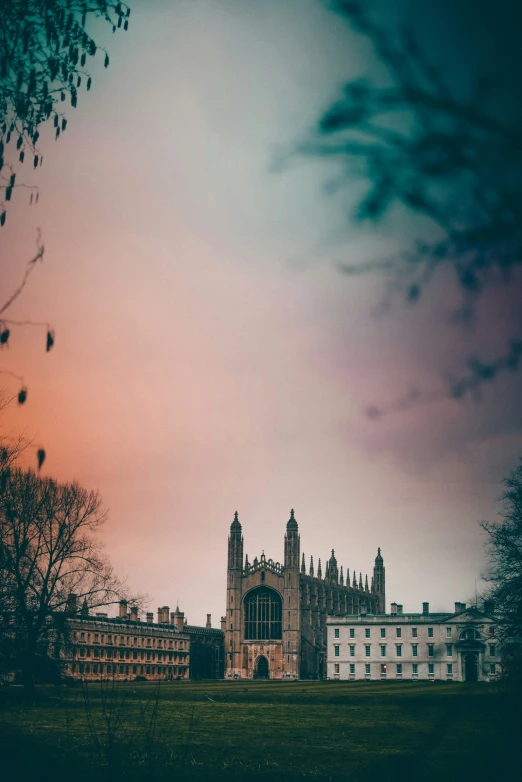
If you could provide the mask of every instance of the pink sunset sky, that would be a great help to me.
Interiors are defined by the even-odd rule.
[[[26,404],[2,412],[3,432],[24,433],[47,452],[43,473],[98,489],[111,513],[103,534],[111,560],[133,590],[150,594],[150,610],[178,603],[192,624],[203,623],[210,612],[215,626],[225,609],[227,535],[237,509],[250,561],[261,554],[282,560],[285,525],[293,507],[299,524],[302,551],[325,562],[334,547],[339,564],[370,575],[378,545],[386,565],[387,597],[415,611],[427,600],[433,610],[449,609],[455,600],[470,600],[485,563],[479,520],[495,518],[502,479],[522,455],[520,380],[509,376],[484,391],[482,402],[442,400],[372,422],[363,413],[368,404],[385,404],[417,387],[429,391],[442,386],[446,372],[461,370],[474,344],[494,353],[510,334],[519,316],[516,298],[493,289],[483,300],[483,316],[464,333],[450,321],[454,302],[445,279],[438,280],[418,307],[406,307],[398,299],[386,314],[375,314],[385,286],[382,278],[342,276],[337,263],[375,258],[413,238],[407,219],[363,229],[346,220],[359,185],[340,197],[325,194],[325,183],[335,173],[329,165],[299,158],[277,171],[274,161],[313,125],[347,76],[366,70],[369,51],[341,20],[315,0],[135,2],[128,34],[106,36],[112,65],[93,68],[93,87],[69,113],[69,127],[57,143],[43,133],[44,166],[24,178],[40,187],[39,203],[29,208],[27,192],[18,189],[1,236],[3,300],[20,280],[40,227],[46,256],[9,317],[49,322],[57,332],[55,349],[45,354],[45,332],[35,328],[13,329],[9,349],[2,353],[2,369],[23,376],[29,392]],[[6,388],[15,393],[17,381],[5,379]]]

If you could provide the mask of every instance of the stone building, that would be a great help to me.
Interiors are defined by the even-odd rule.
[[[429,613],[429,603],[423,603],[423,613],[403,613],[402,605],[391,603],[391,614],[384,615],[359,614],[342,617],[328,617],[328,652],[327,673],[328,679],[359,680],[432,680],[457,681],[487,681],[498,678],[501,673],[501,645],[497,636],[498,618],[494,616],[492,604],[486,601],[482,610],[455,602],[454,612],[442,613]]]
[[[184,615],[178,608],[170,614],[168,606],[158,608],[157,621],[155,625],[153,613],[146,613],[146,621],[140,620],[137,609],[133,607],[128,612],[126,600],[120,603],[118,617],[110,618],[104,613],[89,615],[86,604],[78,614],[73,595],[68,608],[70,616],[67,621],[67,638],[58,651],[63,664],[63,675],[90,680],[105,679],[134,679],[138,676],[152,680],[185,680],[191,678],[223,678],[223,632],[219,629],[211,628],[209,615],[205,629],[187,625]]]
[[[243,535],[237,512],[232,523],[228,542],[227,609],[222,624],[225,630],[225,678],[258,678],[291,679],[323,678],[326,674],[326,650],[327,646],[326,615],[343,616],[360,612],[385,613],[385,570],[379,548],[370,585],[360,573],[358,580],[355,571],[351,582],[349,570],[339,569],[333,549],[323,574],[320,559],[315,572],[312,556],[307,570],[304,556],[300,551],[300,537],[293,509],[286,527],[284,542],[284,563],[275,562],[262,555],[251,563],[243,555]]]

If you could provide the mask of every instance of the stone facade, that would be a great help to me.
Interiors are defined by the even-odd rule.
[[[186,680],[190,678],[223,678],[223,632],[219,629],[211,628],[209,616],[205,628],[187,625],[183,613],[178,609],[170,614],[168,606],[158,608],[158,622],[154,623],[152,613],[147,613],[145,621],[141,621],[135,608],[128,612],[126,601],[121,601],[118,617],[110,618],[105,614],[89,615],[85,605],[79,614],[70,606],[66,638],[57,651],[63,664],[63,674],[69,677],[90,680],[108,679],[129,680],[141,677],[150,680]]]
[[[343,616],[363,610],[374,613],[385,612],[385,569],[379,549],[370,586],[360,573],[358,582],[354,571],[352,583],[348,571],[345,579],[342,568],[338,568],[334,550],[326,565],[324,577],[319,559],[316,574],[312,557],[307,572],[304,553],[301,557],[298,525],[292,509],[284,540],[284,561],[282,565],[262,555],[251,563],[243,555],[243,535],[237,512],[231,526],[228,544],[227,609],[221,625],[225,630],[225,678],[311,679],[324,678],[326,674],[326,650],[327,646],[326,623],[327,615]]]
[[[359,680],[432,680],[457,681],[489,681],[501,675],[501,646],[497,635],[498,619],[494,616],[491,605],[486,602],[483,611],[457,602],[453,613],[429,613],[429,603],[424,603],[422,613],[402,613],[402,606],[391,603],[392,614],[384,615],[348,615],[344,617],[327,617],[328,651],[327,673],[328,679]]]

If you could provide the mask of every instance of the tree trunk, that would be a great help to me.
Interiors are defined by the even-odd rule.
[[[22,682],[24,687],[24,693],[25,699],[29,702],[33,702],[35,698],[35,666],[36,644],[28,640],[26,648],[22,656],[21,665]]]

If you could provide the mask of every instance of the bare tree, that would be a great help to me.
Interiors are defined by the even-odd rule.
[[[48,646],[57,630],[62,630],[71,594],[90,608],[118,601],[125,593],[125,586],[116,576],[95,535],[107,519],[98,492],[85,490],[75,482],[60,484],[49,478],[41,478],[31,471],[8,468],[4,473],[0,498],[0,560],[3,600],[10,623],[13,654],[19,665],[28,695],[32,697],[39,663],[47,659]]]
[[[522,499],[522,462],[504,481],[506,489],[502,497],[503,506],[499,515],[501,520],[496,522],[483,522],[481,526],[487,534],[487,547],[489,568],[486,579],[490,584],[489,595],[502,617],[501,633],[504,640],[513,653],[518,649],[518,654],[512,655],[511,670],[522,685]]]
[[[311,137],[298,147],[301,153],[337,160],[339,173],[331,187],[337,192],[358,178],[368,183],[366,194],[358,204],[354,217],[357,222],[378,222],[397,205],[431,222],[431,228],[405,252],[372,261],[340,266],[344,274],[379,273],[388,279],[387,295],[398,294],[411,303],[417,302],[430,282],[445,269],[450,269],[463,298],[458,318],[471,318],[481,294],[497,278],[509,283],[522,264],[522,136],[519,129],[522,116],[520,93],[501,95],[502,85],[493,86],[477,75],[476,93],[466,100],[453,88],[427,56],[408,27],[396,33],[370,15],[365,4],[354,0],[333,0],[328,4],[344,18],[354,30],[371,41],[382,78],[347,80],[337,101],[325,111]],[[513,335],[502,354],[492,359],[470,358],[464,375],[450,381],[444,393],[460,399],[504,372],[516,371],[522,364],[522,335]],[[395,403],[390,409],[402,409],[423,400],[418,392]],[[376,418],[383,411],[372,407],[367,413]]]

